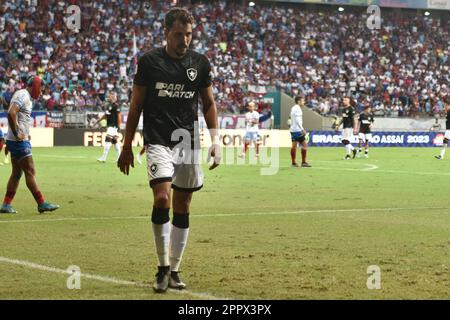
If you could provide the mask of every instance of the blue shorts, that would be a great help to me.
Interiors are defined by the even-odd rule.
[[[246,132],[245,137],[244,135],[244,140],[249,141],[254,141],[258,140],[259,136],[258,132]]]
[[[32,150],[31,143],[28,141],[16,141],[6,140],[6,144],[8,149],[11,154],[11,158],[16,160],[20,160],[26,157],[32,156]]]
[[[305,134],[304,136],[302,132],[290,132],[291,134],[291,138],[292,142],[296,142],[303,143],[305,140]]]

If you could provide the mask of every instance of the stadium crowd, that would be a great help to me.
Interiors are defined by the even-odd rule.
[[[241,113],[249,97],[259,96],[248,92],[248,85],[264,87],[274,86],[291,95],[305,95],[307,105],[323,115],[338,114],[340,98],[350,93],[361,108],[367,101],[373,104],[375,115],[398,116],[431,115],[441,110],[448,95],[449,71],[449,25],[431,17],[403,15],[384,10],[380,30],[369,30],[366,25],[367,16],[344,12],[313,11],[291,6],[244,7],[233,2],[209,1],[208,4],[196,4],[190,7],[197,22],[194,31],[192,49],[207,55],[211,62],[217,104],[221,113]],[[34,71],[43,78],[47,85],[45,93],[34,109],[55,110],[83,110],[89,107],[100,108],[109,90],[117,90],[121,102],[125,105],[130,95],[135,62],[133,34],[135,36],[138,55],[163,42],[163,17],[170,5],[157,1],[105,0],[94,1],[12,0],[0,5],[0,98],[5,106],[14,91],[20,87],[22,78]],[[67,27],[67,7],[72,3],[81,7],[81,30],[77,32]]]

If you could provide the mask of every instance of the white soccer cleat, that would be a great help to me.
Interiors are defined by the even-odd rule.
[[[365,158],[368,159],[369,157],[369,155],[367,154],[365,154]]]
[[[107,162],[106,161],[106,160],[102,158],[98,158],[97,161],[103,163]]]

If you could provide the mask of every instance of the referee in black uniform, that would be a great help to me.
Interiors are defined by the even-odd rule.
[[[183,252],[187,242],[189,229],[189,208],[193,192],[199,190],[203,185],[203,174],[198,159],[200,151],[198,128],[195,124],[197,120],[198,96],[202,99],[204,117],[211,134],[212,144],[208,154],[215,159],[210,169],[217,167],[220,162],[217,111],[214,99],[210,74],[211,68],[208,59],[203,55],[190,50],[189,46],[192,39],[192,25],[195,19],[187,10],[180,8],[172,8],[165,16],[165,37],[168,44],[164,47],[154,49],[146,53],[139,59],[137,72],[135,76],[123,150],[118,161],[118,166],[122,172],[128,175],[130,166],[134,167],[131,145],[141,112],[144,116],[143,132],[146,149],[149,182],[153,192],[154,202],[151,220],[158,259],[158,270],[153,288],[157,292],[164,292],[169,288],[183,289],[187,286],[181,281],[178,273]],[[173,206],[173,218],[170,226],[169,212]]]

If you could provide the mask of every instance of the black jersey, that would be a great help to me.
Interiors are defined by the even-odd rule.
[[[363,111],[359,116],[359,124],[360,122],[359,128],[359,132],[362,133],[367,134],[371,132],[370,127],[370,125],[374,122],[374,118],[372,114],[365,114]]]
[[[446,115],[446,130],[450,130],[450,109],[448,109]]]
[[[143,107],[144,121],[144,144],[158,144],[172,148],[179,143],[179,138],[172,140],[172,133],[178,129],[186,129],[191,136],[191,142],[199,143],[195,123],[198,119],[198,95],[200,90],[211,86],[211,79],[210,75],[211,67],[209,61],[205,56],[190,50],[182,59],[175,59],[169,56],[164,48],[157,48],[148,52],[139,59],[137,72],[134,79],[134,84],[147,87],[147,93]]]
[[[355,115],[354,108],[352,107],[348,107],[343,109],[342,117],[343,119],[343,128],[353,128],[353,120]]]
[[[116,103],[112,103],[106,110],[106,114],[107,124],[108,127],[114,127],[118,128],[119,127],[118,120],[119,115],[119,111],[118,107]]]

